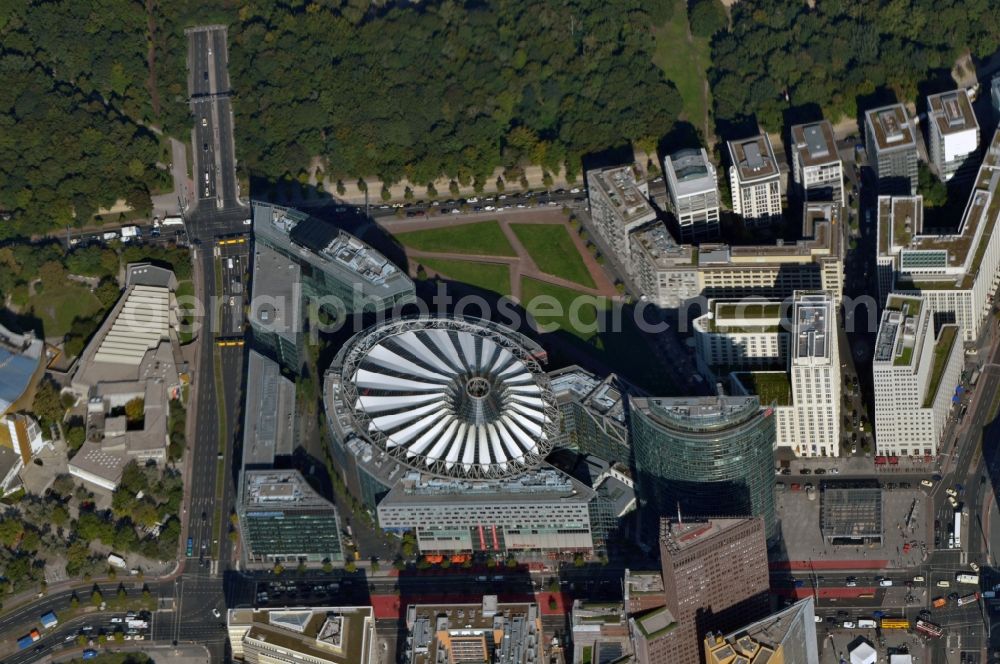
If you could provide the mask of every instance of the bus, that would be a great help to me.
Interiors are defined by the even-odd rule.
[[[956,574],[956,579],[957,583],[964,584],[979,585],[980,579],[978,574],[962,573]]]
[[[963,597],[958,597],[958,606],[964,606],[967,604],[971,604],[979,599],[979,593],[971,593]]]
[[[943,635],[943,631],[942,627],[934,623],[920,619],[918,619],[915,626],[916,630],[932,638],[939,638]]]
[[[883,630],[888,629],[901,629],[905,630],[910,628],[910,621],[904,618],[883,618],[881,621],[881,627]]]
[[[970,604],[976,602],[979,598],[979,593],[975,592],[968,595],[961,597],[957,600],[957,605],[962,606]]]
[[[187,539],[186,552],[187,557],[193,557],[193,538],[190,537]]]
[[[954,515],[953,533],[954,541],[953,548],[959,549],[962,548],[961,541],[961,521],[962,515],[960,510],[955,510]]]

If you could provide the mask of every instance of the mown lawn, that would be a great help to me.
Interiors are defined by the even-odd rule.
[[[511,224],[511,228],[521,243],[529,253],[537,266],[544,272],[579,284],[594,289],[595,284],[584,262],[564,225],[516,224]]]
[[[498,256],[515,256],[513,249],[496,220],[483,222],[462,224],[434,229],[395,233],[395,237],[406,247],[422,251]]]
[[[582,340],[591,339],[597,332],[598,309],[603,310],[607,305],[606,300],[585,294],[578,291],[550,284],[526,276],[522,281],[522,305],[535,320],[535,324],[539,331],[545,333],[564,331]]]
[[[30,297],[29,306],[42,322],[45,337],[59,337],[65,335],[70,329],[75,318],[89,319],[101,310],[101,305],[96,296],[85,286],[72,282],[66,282],[58,288],[47,289]]]
[[[534,319],[535,327],[543,334],[566,332],[557,343],[551,345],[550,363],[555,366],[585,362],[582,356],[589,356],[601,364],[607,372],[618,372],[629,381],[654,394],[665,396],[677,395],[677,386],[673,384],[663,366],[664,358],[653,352],[649,340],[641,331],[633,308],[579,292],[526,277],[522,279],[522,304]],[[575,317],[579,324],[575,323],[570,315],[570,307],[577,297],[582,299]],[[550,296],[553,300],[541,300],[539,296]],[[557,303],[561,310],[554,311],[553,303]]]
[[[704,132],[710,98],[704,91],[707,71],[711,63],[711,52],[709,40],[692,36],[692,43],[687,43],[687,8],[685,0],[674,0],[673,17],[664,24],[655,28],[656,45],[653,60],[664,72],[665,76],[675,84],[683,100],[683,107],[681,118],[688,121],[700,131]]]
[[[510,274],[508,266],[501,264],[431,258],[417,259],[420,264],[442,275],[450,280],[467,284],[503,295],[510,295]]]

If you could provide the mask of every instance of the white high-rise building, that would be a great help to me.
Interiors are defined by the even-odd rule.
[[[841,371],[835,309],[832,298],[826,293],[811,294],[797,293],[794,301],[792,319],[793,329],[789,352],[792,395],[792,406],[788,417],[782,417],[779,411],[777,444],[791,446],[798,456],[840,456],[840,442]]]
[[[785,319],[780,301],[747,302],[741,301],[713,300],[709,304],[709,311],[693,321],[693,327],[697,368],[707,381],[716,382],[732,371],[758,371],[779,369],[784,370],[788,362],[789,336],[782,324]]]
[[[957,177],[964,179],[972,176],[979,162],[978,153],[980,138],[980,130],[967,93],[960,89],[928,96],[927,100],[928,130],[928,148],[930,159],[942,181],[949,181]]]
[[[700,240],[717,236],[719,232],[720,210],[720,197],[715,167],[709,159],[706,152],[703,148],[699,150],[691,149],[681,150],[664,158],[664,172],[673,210],[678,222],[682,241]]]
[[[648,202],[648,184],[636,181],[631,166],[624,166],[588,171],[587,178],[591,223],[588,229],[603,240],[607,247],[629,271],[633,272],[630,260],[630,234],[642,226],[656,219],[655,211]]]
[[[915,125],[905,106],[900,103],[867,111],[865,115],[865,140],[867,155],[871,166],[876,173],[878,193],[889,195],[911,195],[918,190],[918,154]]]
[[[730,172],[731,192],[734,212],[742,217],[746,226],[757,226],[768,225],[782,216],[782,195],[780,173],[772,146],[766,133],[738,141],[728,141],[728,147],[731,161]]]
[[[877,256],[880,295],[883,299],[890,290],[921,295],[938,317],[956,323],[960,328],[963,342],[975,342],[992,306],[992,300],[1000,281],[1000,235],[996,228],[1000,210],[1000,131],[993,138],[974,181],[974,186],[958,228],[952,232],[923,228],[922,201],[919,197],[880,197],[878,201]]]
[[[962,345],[958,325],[942,325],[935,339],[932,309],[923,297],[893,293],[888,298],[881,318],[873,361],[873,377],[875,401],[875,440],[878,454],[888,456],[932,456],[937,454],[940,439],[962,370]]]
[[[806,201],[831,201],[841,206],[845,205],[842,161],[838,152],[832,127],[827,119],[819,122],[796,125],[791,128],[793,170],[793,178],[799,190],[799,195]]]
[[[733,390],[737,393],[757,394],[763,406],[773,406],[776,416],[776,446],[788,448],[800,457],[835,457],[840,455],[840,430],[841,375],[834,299],[831,294],[823,292],[795,292],[790,305],[775,301],[756,306],[773,314],[784,308],[780,320],[766,319],[762,322],[776,323],[772,329],[778,340],[774,343],[787,361],[784,367],[767,370],[737,371],[731,374]],[[728,343],[719,343],[722,347],[740,344],[747,331],[731,328]],[[768,338],[764,332],[758,332],[762,339]],[[699,344],[699,363],[702,358]]]

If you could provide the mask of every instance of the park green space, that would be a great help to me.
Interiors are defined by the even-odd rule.
[[[92,317],[101,310],[101,303],[87,287],[73,282],[66,282],[58,288],[46,288],[42,292],[33,294],[29,300],[29,305],[35,316],[42,321],[45,337],[61,337],[70,331],[73,321],[78,318],[85,319]]]
[[[547,332],[564,331],[580,339],[587,340],[596,334],[595,326],[599,307],[602,311],[606,305],[606,300],[596,298],[578,291],[551,284],[528,277],[522,278],[521,301],[526,310],[535,320],[538,328]],[[573,307],[578,298],[582,298],[581,302]]]
[[[419,251],[513,257],[515,253],[496,220],[447,226],[439,228],[398,233],[394,236],[405,246]]]
[[[503,264],[432,258],[420,258],[420,264],[435,271],[448,279],[467,284],[503,295],[510,295],[510,275],[508,266]]]
[[[556,225],[540,224],[521,224],[511,223],[511,228],[534,262],[544,272],[574,282],[589,288],[594,288],[595,284],[577,248],[565,227],[561,224]]]
[[[682,99],[682,109],[681,118],[687,120],[700,131],[704,131],[707,117],[707,105],[709,93],[704,88],[708,69],[711,64],[711,47],[708,39],[692,36],[688,43],[687,7],[685,0],[674,0],[671,19],[655,29],[656,44],[653,59],[654,63],[662,69],[666,78],[674,83]]]

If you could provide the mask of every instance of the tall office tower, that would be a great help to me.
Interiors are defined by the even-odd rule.
[[[626,417],[627,395],[637,393],[636,389],[613,373],[602,379],[578,366],[570,366],[549,373],[552,390],[562,415],[559,435],[555,443],[556,447],[567,447],[588,455],[594,455],[612,463],[617,462],[628,464],[631,456],[628,438],[628,426]]]
[[[790,374],[792,393],[791,417],[778,419],[778,438],[786,442],[798,441],[796,453],[801,456],[840,456],[840,442],[841,371],[835,306],[827,293],[797,293],[793,302],[792,322],[793,326],[790,347]]]
[[[769,576],[763,520],[757,518],[747,519],[718,519],[696,522],[670,522],[664,519],[661,525],[660,548],[665,606],[629,619],[637,660],[645,664],[700,664],[703,640],[709,632],[728,631],[766,616],[769,608]]]
[[[942,325],[935,339],[933,313],[924,298],[893,293],[888,297],[879,327],[872,367],[875,399],[875,441],[879,454],[890,456],[932,456],[937,454],[938,446],[962,371],[963,349],[957,325]]]
[[[678,222],[682,241],[700,240],[717,236],[719,232],[720,208],[720,198],[716,171],[705,150],[702,148],[681,150],[664,158],[664,171],[673,210]]]
[[[866,147],[869,161],[877,177],[877,186],[879,194],[900,195],[908,195],[916,193],[918,186],[918,159],[916,131],[913,121],[905,107],[901,103],[866,111],[865,133]]]
[[[248,608],[230,609],[227,615],[227,628],[233,659],[251,664],[299,664],[306,661],[312,664],[375,664],[380,661],[373,608],[369,606],[352,607],[292,607],[280,609],[252,609]]]
[[[637,182],[631,167],[626,165],[603,169],[588,171],[587,176],[591,223],[590,231],[600,237],[628,271],[633,272],[630,260],[630,233],[657,217],[648,200],[648,185]]]
[[[780,219],[782,212],[782,194],[780,174],[774,152],[767,134],[762,134],[742,140],[728,142],[731,165],[729,171],[734,212],[742,217],[746,226],[764,226]]]
[[[803,201],[831,201],[841,206],[845,205],[842,161],[838,152],[832,127],[827,119],[819,122],[795,125],[791,129],[793,169],[793,178],[798,188],[798,192]]]
[[[810,595],[786,608],[725,635],[718,633],[707,635],[704,642],[706,664],[819,664],[819,656],[816,629],[814,600]]]
[[[252,303],[249,319],[256,343],[265,348],[290,370],[297,372],[300,367],[303,338],[303,313],[321,307],[333,317],[348,314],[382,311],[415,300],[415,286],[406,273],[365,243],[330,223],[293,209],[255,202],[253,206],[253,227],[255,244]]]
[[[728,516],[759,516],[764,520],[768,541],[778,536],[773,487],[774,448],[776,439],[776,427],[772,409],[762,409],[757,396],[731,397],[636,398],[631,400],[629,413],[636,486],[641,508],[649,515],[675,514],[679,506],[684,514],[709,517]]]
[[[975,173],[980,161],[979,152],[980,130],[967,93],[961,89],[928,96],[927,100],[928,112],[928,149],[931,162],[934,166],[941,180],[947,182],[953,179],[969,180]]]
[[[1000,132],[996,132],[986,152],[957,230],[923,229],[922,198],[878,197],[877,262],[879,273],[880,297],[885,298],[890,291],[921,295],[934,313],[936,326],[946,322],[957,323],[965,342],[974,342],[991,313],[993,300],[1000,280],[1000,233],[997,228],[997,220],[1000,215]]]

